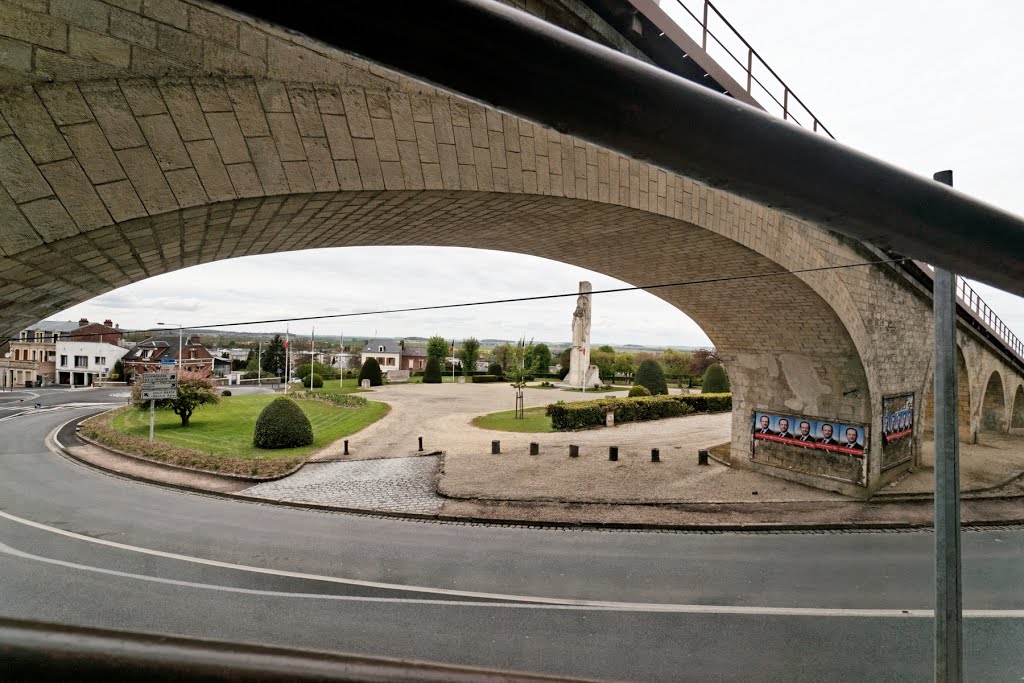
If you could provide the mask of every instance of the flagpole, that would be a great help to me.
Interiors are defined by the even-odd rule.
[[[290,347],[290,336],[289,327],[286,325],[286,344],[285,342],[286,351],[285,386],[286,393],[290,386],[290,373],[291,369],[290,364],[290,356],[291,352]]]
[[[310,358],[310,390],[314,389],[313,388],[313,384],[314,354],[315,356],[314,348],[315,326],[311,327],[311,335]]]

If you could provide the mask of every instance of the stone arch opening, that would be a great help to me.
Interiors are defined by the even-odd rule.
[[[1014,429],[1020,429],[1024,428],[1024,386],[1018,386],[1016,390],[1013,402],[1010,427]]]
[[[981,407],[980,432],[1006,432],[1005,412],[1006,413],[1003,382],[999,371],[993,371],[989,377],[983,395]]]
[[[970,377],[968,373],[965,357],[961,348],[957,344],[957,412],[959,436],[960,440],[968,443],[972,441],[971,422]],[[935,414],[934,399],[934,376],[926,387],[927,397],[924,424],[926,434],[934,435]]]

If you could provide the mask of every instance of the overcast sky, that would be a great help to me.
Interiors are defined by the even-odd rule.
[[[1001,1],[900,0],[895,2],[776,0],[716,0],[716,5],[840,141],[924,176],[952,167],[956,188],[1024,216],[1019,159],[1024,143],[1019,88],[1024,79],[1018,32],[1024,24],[1024,3]],[[148,327],[162,321],[186,326],[451,303],[575,291],[579,280],[591,280],[595,290],[622,285],[612,278],[537,257],[464,249],[379,247],[319,250],[243,258],[199,266],[153,278],[107,294],[55,315],[53,319],[112,318],[124,327]],[[357,336],[467,336],[565,341],[571,338],[572,298],[543,302],[499,305],[422,313],[380,315],[316,322],[318,334]],[[638,292],[595,297],[592,337],[595,343],[698,346],[711,343],[700,328],[679,311],[649,294]],[[981,284],[980,293],[1016,333],[1024,338],[1024,300]],[[291,323],[291,330],[309,334],[310,322]],[[251,330],[284,330],[283,324],[242,327]],[[166,296],[179,290],[197,293],[185,299]]]

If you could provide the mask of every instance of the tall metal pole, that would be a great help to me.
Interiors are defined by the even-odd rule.
[[[933,294],[934,317],[935,423],[935,547],[936,591],[935,614],[935,680],[942,683],[962,681],[962,594],[959,489],[959,445],[957,403],[956,321],[955,274],[936,267]],[[933,176],[936,181],[952,186],[952,171],[940,171]]]
[[[261,373],[262,369],[262,343],[261,339],[258,343],[258,386],[262,386],[262,377]]]

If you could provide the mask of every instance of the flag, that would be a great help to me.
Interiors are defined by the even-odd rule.
[[[451,343],[450,349],[450,353],[453,355],[454,355],[455,349],[455,342],[454,337]]]

